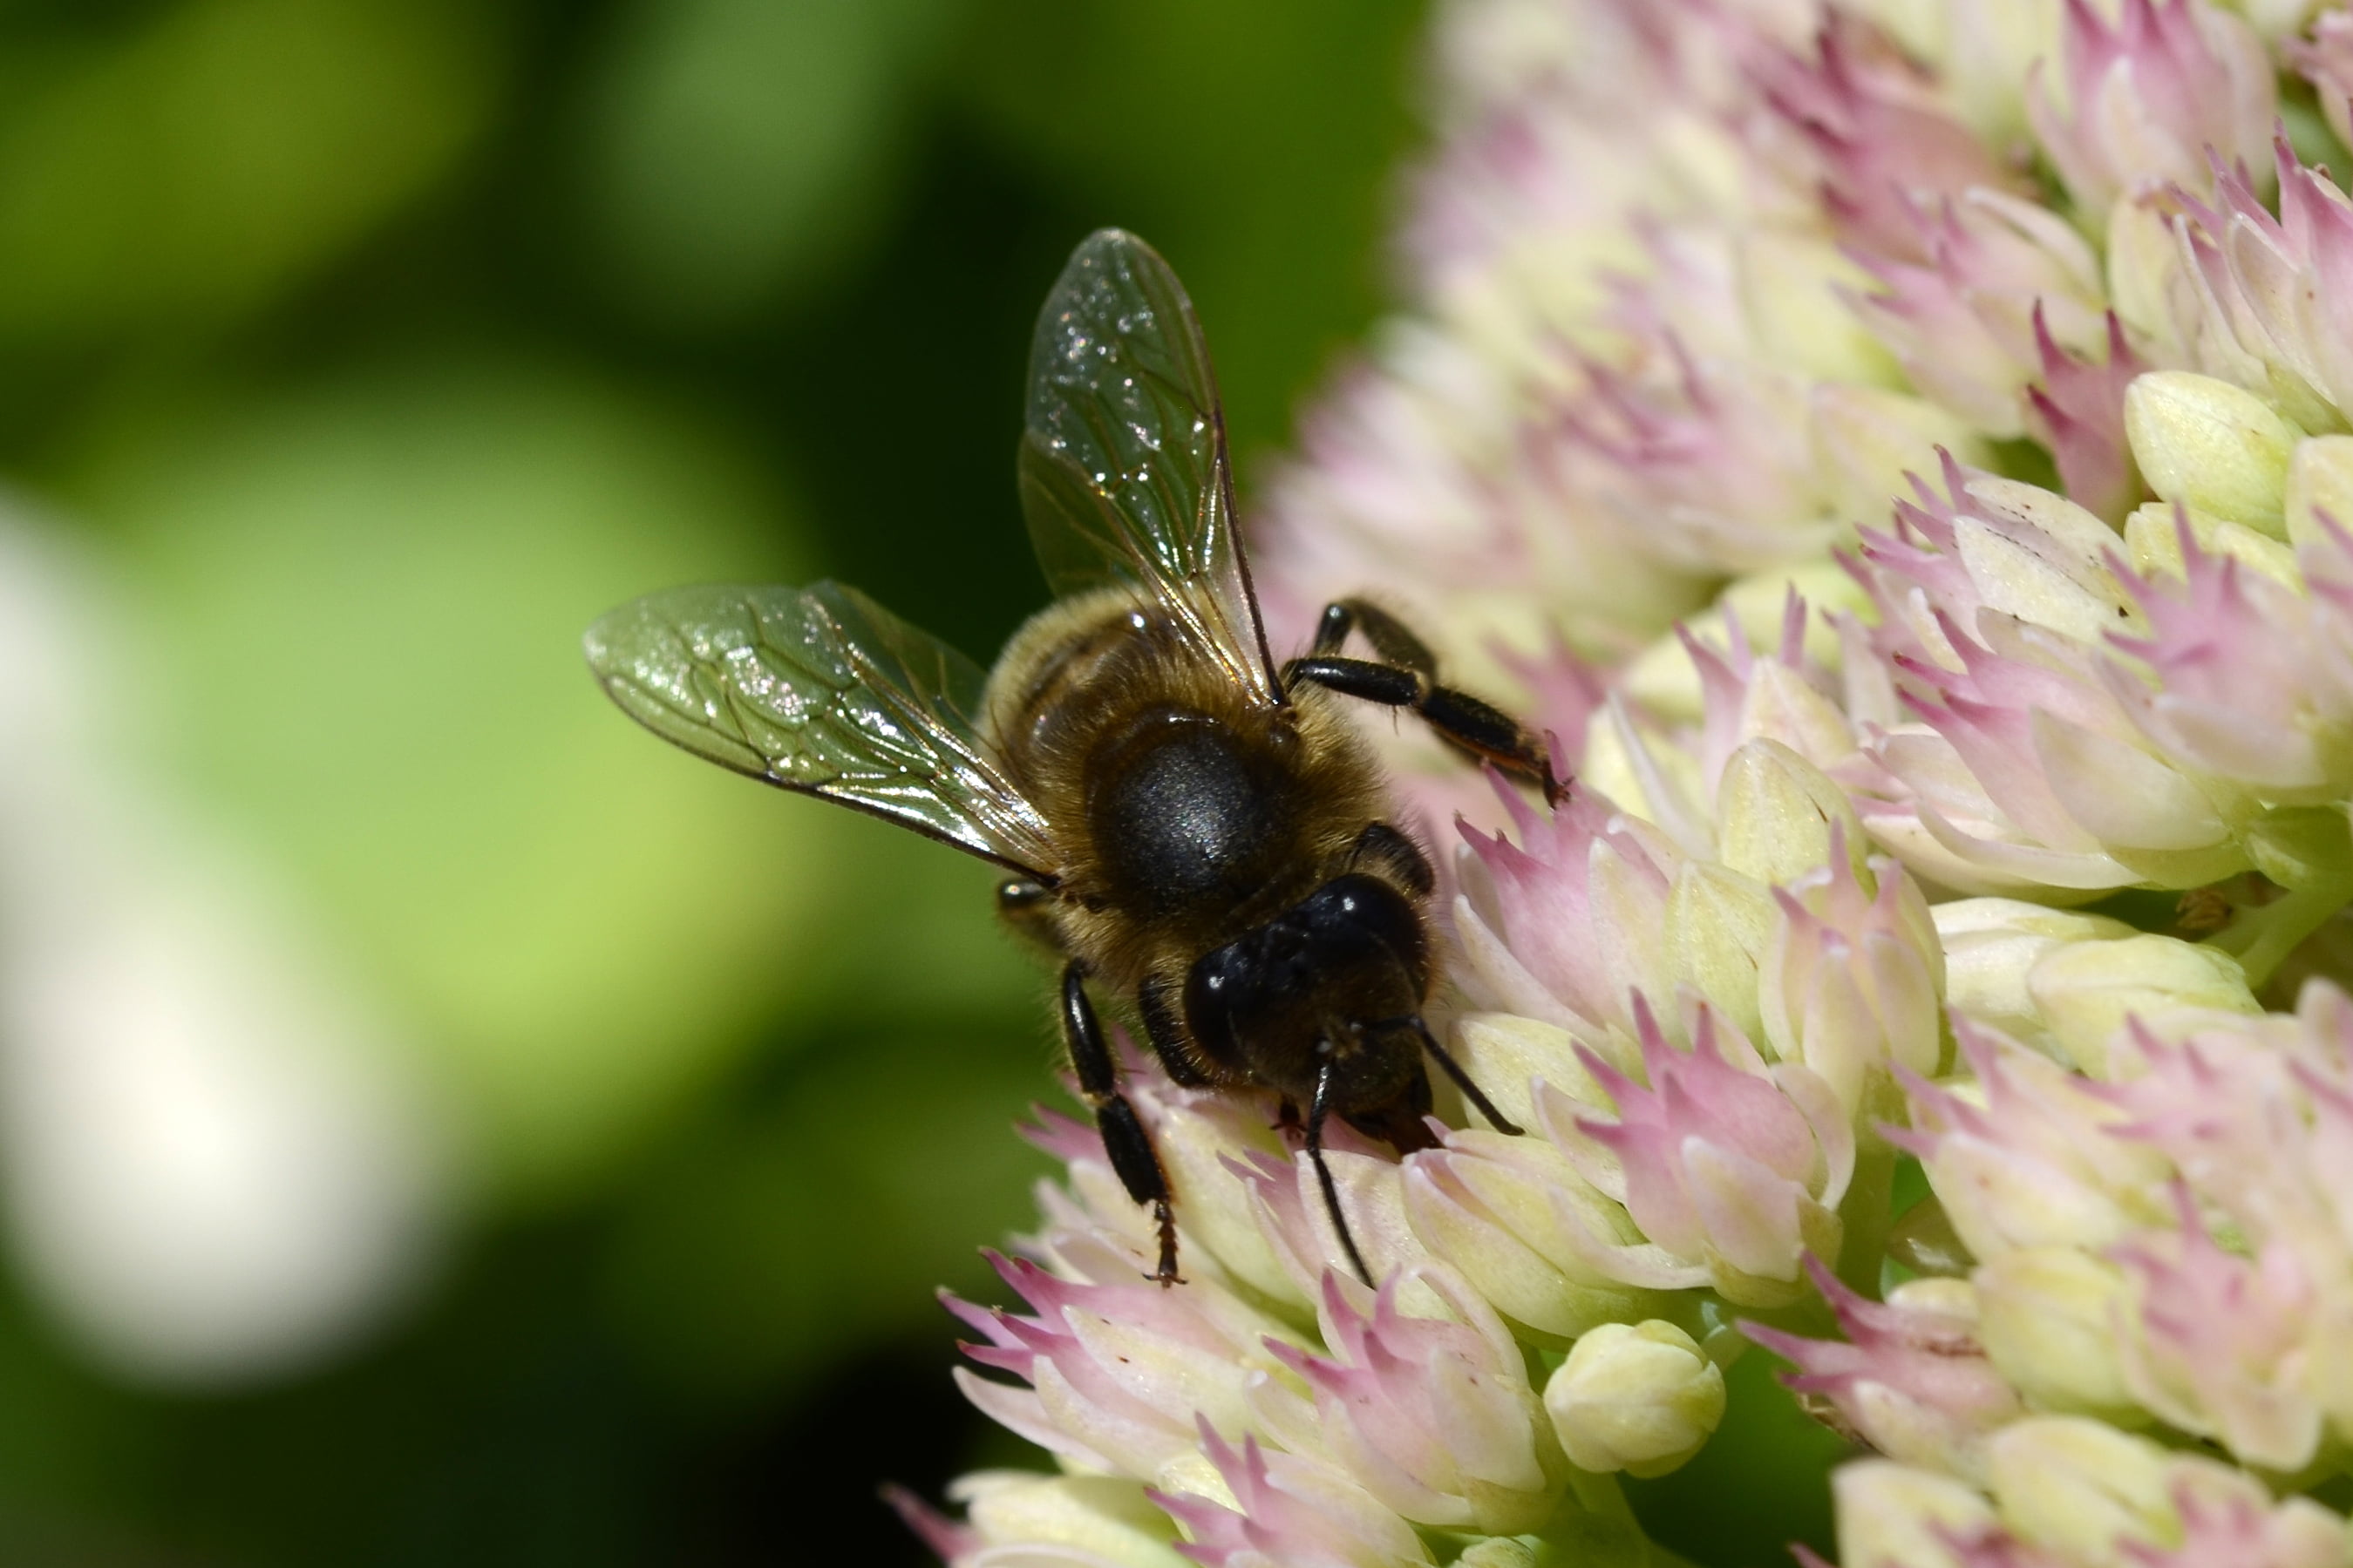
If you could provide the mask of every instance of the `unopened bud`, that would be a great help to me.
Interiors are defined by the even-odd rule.
[[[1758,1000],[1758,970],[1775,922],[1775,906],[1769,891],[1758,881],[1715,862],[1692,861],[1681,869],[1670,897],[1667,919],[1668,944],[1678,979],[1691,986],[1744,1035],[1757,1039],[1764,1035]]]
[[[1955,549],[1979,598],[1989,608],[2074,637],[2094,641],[2117,628],[2126,596],[2105,563],[2105,552],[2113,548],[2115,535],[2094,515],[2057,497],[2033,497],[2031,488],[2003,480],[1978,480],[1968,488],[1971,501],[2029,524],[2030,528],[2000,527],[1964,514],[1955,524]]]
[[[1456,1061],[1509,1120],[1523,1128],[1531,1124],[1535,1112],[1531,1086],[1539,1079],[1579,1100],[1596,1106],[1608,1104],[1607,1098],[1578,1056],[1577,1037],[1559,1026],[1514,1013],[1468,1013],[1455,1019],[1451,1040]]]
[[[1580,1338],[1545,1387],[1544,1402],[1569,1459],[1583,1469],[1595,1472],[1626,1471],[1639,1478],[1659,1477],[1681,1466],[1702,1447],[1723,1418],[1727,1398],[1722,1372],[1686,1332],[1663,1320],[1651,1320],[1639,1324],[1603,1324]]]
[[[1174,1544],[1176,1531],[1166,1514],[1151,1503],[1141,1482],[1111,1476],[1039,1475],[1011,1470],[968,1474],[951,1486],[951,1496],[965,1504],[970,1526],[985,1546],[1058,1547],[1110,1568],[1185,1568],[1186,1560]]]
[[[2340,530],[2353,531],[2353,435],[2318,436],[2298,443],[2291,458],[2285,481],[2284,502],[2285,525],[2289,541],[2300,548],[2326,539],[2324,517]]]
[[[2116,1306],[2126,1285],[2118,1268],[2072,1247],[2041,1247],[2006,1253],[1984,1264],[1975,1274],[1980,1342],[2000,1372],[2033,1406],[2054,1413],[2098,1415],[2112,1421],[2134,1412],[2116,1352]]]
[[[1978,1492],[1949,1478],[1883,1459],[1869,1459],[1843,1465],[1831,1476],[1841,1560],[1845,1568],[1957,1568],[1962,1557],[1955,1543],[1995,1526],[1994,1510]]]
[[[2146,577],[2168,577],[2179,582],[2188,576],[2179,524],[2185,520],[2197,547],[2211,554],[2227,557],[2301,594],[2306,584],[2294,550],[2278,539],[2241,523],[2221,520],[2203,511],[2164,501],[2153,501],[2142,505],[2126,517],[2124,529],[2126,552],[2136,571]]]
[[[1658,1310],[1662,1298],[1610,1279],[1587,1262],[1580,1230],[1624,1246],[1641,1239],[1623,1210],[1584,1181],[1548,1140],[1466,1130],[1451,1135],[1446,1149],[1419,1153],[1405,1163],[1402,1185],[1406,1214],[1416,1236],[1433,1255],[1455,1266],[1495,1309],[1541,1335],[1569,1341],[1600,1324]]]
[[[2048,1056],[2059,1050],[2027,986],[2032,967],[2052,951],[2073,942],[2131,937],[2134,930],[2121,921],[2001,898],[1972,898],[1936,905],[1931,911],[1946,963],[1946,998],[1950,1006],[1972,1021],[1989,1025]]]
[[[2303,433],[2253,395],[2221,380],[2181,371],[2155,371],[2137,377],[2126,391],[2126,436],[2143,477],[2162,500],[2183,503],[2276,537],[2285,538],[2284,489],[2291,454]]]
[[[1885,510],[1887,496],[1904,492],[1905,473],[1928,471],[1940,447],[1968,467],[1981,467],[1992,459],[1980,436],[1969,423],[1926,399],[1848,379],[1818,382],[1810,395],[1815,437],[1830,501],[1841,516],[1872,519]]]
[[[2166,1539],[2176,1521],[2168,1488],[2166,1452],[2154,1444],[2094,1420],[2073,1416],[2037,1416],[2018,1422],[1990,1436],[1987,1445],[1992,1489],[2004,1521],[2024,1540],[2055,1548],[2071,1559],[2098,1563],[2115,1561],[2114,1543],[2122,1536],[2148,1542]]]
[[[2164,1014],[2200,1009],[2253,1016],[2261,1013],[2236,959],[2215,949],[2163,936],[2145,934],[2107,942],[2087,942],[2063,946],[2042,957],[2029,973],[2028,988],[2046,1028],[2073,1062],[2094,1078],[2105,1076],[2109,1041],[2129,1017],[2152,1020]]]
[[[2107,290],[2113,309],[2137,337],[2181,353],[2170,296],[2182,281],[2179,249],[2166,213],[2157,203],[2123,200],[2113,205],[2109,212],[2105,242]]]
[[[1896,369],[1889,354],[1846,301],[1847,293],[1871,289],[1875,279],[1828,239],[1796,230],[1759,226],[1749,230],[1737,258],[1746,319],[1758,338],[1762,363],[1788,366],[1820,383],[1887,384],[1896,379]]]
[[[1818,768],[1831,766],[1852,755],[1857,749],[1855,722],[1838,704],[1809,683],[1803,674],[1780,662],[1759,662],[1754,668],[1743,703],[1741,725],[1743,735],[1778,741]]]
[[[1842,842],[1854,874],[1862,876],[1868,838],[1844,793],[1823,772],[1778,741],[1759,738],[1745,743],[1727,761],[1718,786],[1719,853],[1725,867],[1764,884],[1787,884],[1827,864],[1834,826],[1843,827]]]

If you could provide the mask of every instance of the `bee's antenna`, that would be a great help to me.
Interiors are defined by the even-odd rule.
[[[1324,1202],[1345,1252],[1357,1278],[1370,1289],[1376,1284],[1355,1240],[1340,1205],[1336,1185],[1325,1161],[1322,1137],[1324,1122],[1329,1110],[1335,1063],[1327,1060],[1319,1070],[1306,1128],[1306,1152],[1314,1169]]]
[[[1505,1118],[1473,1081],[1464,1068],[1441,1047],[1425,1023],[1417,1016],[1411,1021],[1411,1026],[1419,1035],[1424,1047],[1465,1096],[1496,1130],[1508,1135],[1520,1136],[1524,1131]]]

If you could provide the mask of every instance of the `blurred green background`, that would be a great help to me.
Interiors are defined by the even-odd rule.
[[[1243,471],[1282,443],[1299,399],[1378,308],[1396,163],[1410,146],[1418,6],[1405,0],[8,0],[0,5],[0,473],[100,582],[139,646],[122,675],[137,710],[92,716],[111,764],[171,795],[271,884],[386,1032],[437,1147],[430,1256],[336,1341],[256,1370],[142,1373],[15,1261],[0,1300],[0,1562],[49,1564],[597,1564],[921,1561],[872,1495],[891,1477],[932,1492],[958,1468],[1013,1452],[966,1412],[945,1378],[954,1336],[932,1287],[985,1290],[974,1247],[1025,1223],[1041,1166],[1008,1128],[1052,1083],[1040,976],[992,923],[987,869],[860,817],[756,788],[664,748],[607,707],[578,661],[580,628],[614,602],[683,580],[842,576],[984,658],[1043,595],[1021,539],[1010,473],[1029,321],[1070,246],[1106,222],[1152,237],[1191,285],[1217,352]]]

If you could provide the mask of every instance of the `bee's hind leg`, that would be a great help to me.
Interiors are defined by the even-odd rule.
[[[1482,700],[1437,681],[1434,654],[1409,628],[1386,611],[1363,600],[1343,599],[1329,605],[1323,614],[1310,654],[1287,664],[1282,675],[1286,689],[1303,679],[1338,693],[1388,706],[1412,709],[1444,741],[1479,759],[1540,785],[1549,805],[1564,794],[1542,742],[1508,715]],[[1344,657],[1339,653],[1352,632],[1360,632],[1379,656],[1378,661]]]
[[[1139,1117],[1118,1086],[1113,1060],[1084,984],[1085,968],[1075,960],[1064,968],[1061,988],[1061,1017],[1066,1041],[1082,1095],[1094,1112],[1107,1158],[1134,1202],[1151,1205],[1157,1228],[1159,1255],[1154,1278],[1165,1288],[1182,1281],[1176,1274],[1176,1237],[1166,1176]]]

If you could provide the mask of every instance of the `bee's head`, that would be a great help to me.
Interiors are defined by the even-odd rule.
[[[1428,938],[1420,911],[1406,894],[1378,877],[1358,872],[1334,878],[1295,906],[1196,963],[1184,991],[1187,1023],[1204,1051],[1304,1105],[1313,1099],[1318,1079],[1329,1069],[1328,1103],[1348,1120],[1397,1103],[1410,1106],[1409,1121],[1429,1107],[1419,1012],[1430,977]]]

